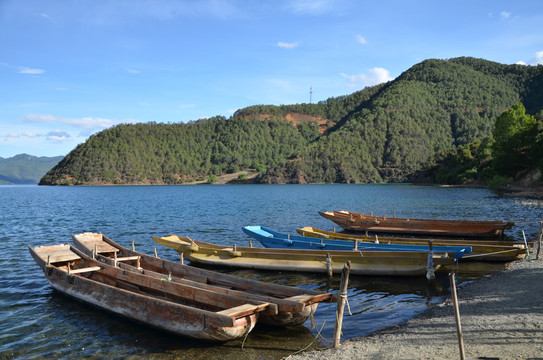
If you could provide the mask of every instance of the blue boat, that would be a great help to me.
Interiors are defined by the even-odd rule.
[[[277,232],[262,226],[244,226],[242,229],[244,233],[257,240],[266,248],[287,248],[313,250],[336,250],[385,251],[410,251],[429,252],[429,246],[423,245],[374,243],[370,242],[350,241],[308,237],[297,235],[293,235]],[[472,248],[468,246],[432,246],[433,252],[454,253],[455,259],[459,259],[463,256],[471,252]]]

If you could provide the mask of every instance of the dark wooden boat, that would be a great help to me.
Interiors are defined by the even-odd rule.
[[[256,323],[259,313],[268,309],[268,303],[253,301],[196,288],[191,286],[172,283],[165,278],[161,280],[141,274],[122,270],[90,258],[70,245],[64,244],[51,246],[29,247],[30,253],[44,273],[46,278],[54,289],[66,295],[96,307],[144,324],[180,335],[208,341],[218,341],[222,342],[243,337],[252,330]]]
[[[469,239],[427,238],[416,238],[408,237],[388,236],[378,237],[377,235],[373,236],[369,236],[340,232],[331,232],[307,226],[302,228],[296,229],[299,234],[303,236],[317,238],[346,240],[350,242],[357,241],[364,243],[374,243],[376,242],[388,244],[406,244],[423,245],[431,241],[437,246],[471,246],[472,252],[463,256],[461,261],[500,262],[507,262],[522,259],[525,257],[528,251],[525,244],[517,241],[491,240]]]
[[[354,275],[426,276],[444,265],[451,265],[455,263],[454,257],[446,254],[434,254],[430,252],[402,251],[359,251],[355,250],[347,251],[332,250],[328,251],[268,248],[245,247],[218,245],[195,240],[185,237],[173,235],[162,237],[153,237],[154,241],[177,251],[190,261],[203,264],[225,266],[241,268],[250,268],[277,271],[293,271],[319,273],[341,273],[344,265],[348,260],[352,263],[350,273]]]
[[[513,222],[495,221],[446,220],[400,218],[383,216],[381,217],[342,210],[340,211],[334,211],[318,212],[321,216],[334,222],[345,230],[358,231],[367,231],[373,233],[407,234],[420,235],[462,237],[481,237],[485,238],[503,236],[504,230],[511,229],[514,224]]]
[[[94,256],[98,259],[108,259],[109,262],[126,270],[167,275],[174,282],[186,283],[213,291],[242,297],[249,300],[269,302],[276,312],[266,311],[259,314],[259,322],[279,326],[292,326],[302,324],[315,312],[320,302],[333,301],[333,294],[247,279],[166,260],[144,254],[124,247],[102,234],[90,233],[77,234],[71,236],[77,248],[90,256]]]

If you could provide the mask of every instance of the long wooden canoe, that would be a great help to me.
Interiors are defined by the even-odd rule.
[[[147,255],[124,247],[102,234],[92,233],[84,233],[71,236],[77,248],[92,257],[108,259],[112,263],[124,269],[150,274],[166,275],[174,282],[186,283],[212,291],[241,297],[248,300],[263,301],[271,304],[268,311],[264,311],[259,314],[259,322],[279,326],[293,326],[303,324],[317,309],[319,302],[334,301],[333,294],[264,282],[243,278],[170,261]],[[274,312],[269,311],[273,308]]]
[[[339,211],[334,211],[318,212],[321,216],[334,222],[338,225],[347,230],[358,231],[366,231],[376,233],[409,234],[439,236],[466,237],[495,237],[502,236],[505,229],[511,229],[514,224],[513,222],[495,221],[446,220],[397,218],[395,215],[392,217],[383,216],[381,217],[343,210]]]
[[[320,273],[340,273],[346,261],[351,261],[351,274],[366,275],[419,276],[426,276],[429,270],[434,271],[443,265],[452,265],[455,261],[454,257],[449,257],[445,254],[433,254],[425,252],[385,251],[344,251],[332,250],[328,251],[314,250],[280,249],[228,246],[212,244],[174,235],[163,237],[152,237],[154,241],[177,251],[190,261],[202,264],[281,271],[294,271]]]
[[[260,242],[265,248],[285,248],[315,250],[348,250],[375,251],[408,251],[429,252],[429,243],[423,244],[393,244],[369,242],[347,241],[329,238],[321,238],[317,240],[313,237],[310,237],[281,233],[265,227],[259,226],[242,226],[243,232]],[[448,256],[452,256],[456,259],[460,259],[465,255],[471,253],[471,247],[467,246],[432,246],[434,253],[448,253]]]
[[[432,241],[434,245],[452,246],[468,246],[472,248],[472,252],[462,257],[461,261],[501,262],[507,262],[521,259],[525,257],[528,252],[524,243],[513,241],[496,240],[464,239],[424,238],[408,238],[387,236],[385,237],[359,235],[346,233],[331,232],[307,226],[296,230],[301,236],[329,239],[338,239],[352,242],[356,241],[368,243],[373,242],[392,244],[407,244],[422,245]]]
[[[89,258],[81,252],[67,244],[49,246],[29,247],[29,251],[36,262],[43,271],[46,278],[54,289],[73,298],[132,320],[180,335],[208,341],[227,341],[242,337],[252,330],[258,318],[258,313],[263,311],[268,307],[268,303],[251,301],[232,296],[222,295],[203,289],[172,283],[165,278],[161,280],[143,275],[125,271]]]

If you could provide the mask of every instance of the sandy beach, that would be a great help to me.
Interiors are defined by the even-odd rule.
[[[495,275],[465,285],[457,289],[461,322],[466,359],[543,359],[543,259],[536,260],[533,254],[531,260],[521,260],[509,264],[506,270]],[[289,360],[310,359],[459,359],[460,355],[453,303],[450,296],[444,303],[437,305],[421,315],[407,322],[365,337],[352,339],[344,342],[339,347],[303,353],[288,357]]]

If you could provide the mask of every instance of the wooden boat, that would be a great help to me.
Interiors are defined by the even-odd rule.
[[[409,234],[439,236],[466,237],[497,237],[503,235],[504,230],[509,229],[514,226],[514,222],[492,221],[447,220],[421,219],[396,218],[394,214],[392,218],[385,216],[380,217],[342,210],[340,211],[334,211],[318,212],[321,216],[334,222],[344,229],[355,231],[366,231],[376,233]]]
[[[43,271],[46,278],[54,289],[68,296],[123,317],[180,335],[208,341],[226,341],[243,337],[253,329],[258,317],[258,313],[264,311],[269,305],[264,302],[257,302],[193,287],[170,282],[165,278],[160,281],[155,278],[122,270],[87,257],[81,252],[68,244],[48,246],[29,247],[30,253]]]
[[[218,245],[194,240],[186,237],[172,235],[164,237],[152,237],[154,241],[178,251],[186,259],[192,262],[213,265],[281,271],[294,271],[320,273],[340,273],[347,261],[351,262],[351,274],[364,275],[426,276],[429,272],[437,270],[440,266],[454,264],[455,259],[445,254],[429,254],[425,252],[387,251],[343,251],[333,250],[327,251],[315,250],[277,249]]]
[[[507,262],[521,259],[525,257],[527,253],[527,249],[524,243],[514,241],[496,240],[472,240],[468,239],[420,238],[384,237],[359,235],[346,233],[331,232],[307,226],[302,228],[296,229],[299,234],[303,236],[309,237],[329,239],[338,239],[350,241],[371,242],[375,242],[391,244],[411,244],[422,245],[432,241],[434,245],[452,246],[468,246],[472,248],[472,252],[463,256],[462,261],[503,262]]]
[[[329,239],[309,237],[281,233],[262,226],[246,226],[242,228],[243,232],[260,242],[265,248],[285,248],[315,250],[350,250],[373,251],[413,251],[426,252],[430,251],[428,243],[420,245],[404,244],[393,244],[369,242],[348,241],[333,239]],[[466,254],[471,253],[471,247],[467,246],[432,246],[434,253],[447,253],[456,259],[460,259]]]
[[[167,275],[171,281],[190,284],[194,286],[217,292],[241,297],[245,299],[270,303],[270,308],[275,308],[274,312],[266,311],[259,314],[259,322],[277,326],[293,326],[302,324],[312,316],[317,309],[319,302],[334,301],[333,294],[258,281],[243,278],[170,261],[147,255],[124,247],[102,234],[90,233],[83,234],[71,235],[76,247],[89,256],[101,259],[127,270],[162,276]]]

